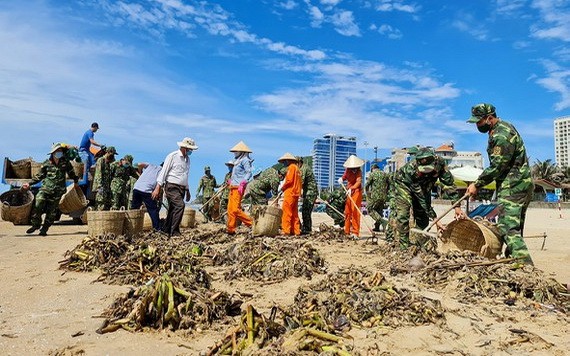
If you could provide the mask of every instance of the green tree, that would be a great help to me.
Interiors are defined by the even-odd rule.
[[[541,161],[537,159],[535,163],[531,168],[531,172],[533,179],[544,179],[550,181],[555,181],[557,177],[557,173],[559,173],[558,169],[551,159],[548,159],[544,161]]]

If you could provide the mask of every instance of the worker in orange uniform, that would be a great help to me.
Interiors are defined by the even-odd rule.
[[[281,190],[283,191],[284,195],[282,219],[281,228],[284,235],[300,235],[301,231],[300,226],[300,221],[298,213],[298,203],[302,187],[301,173],[297,163],[297,158],[289,153],[285,153],[278,161],[286,166],[287,170]]]
[[[361,167],[364,163],[363,160],[352,154],[343,165],[346,169],[342,177],[338,179],[339,185],[343,186],[343,181],[347,180],[346,193],[347,197],[344,210],[345,218],[345,223],[344,228],[345,234],[352,234],[357,237],[359,236],[360,228],[360,218],[361,212],[359,211],[362,201],[362,174]]]
[[[252,151],[242,140],[229,151],[234,153],[234,164],[230,180],[227,183],[230,190],[227,211],[227,234],[235,234],[238,219],[247,226],[252,226],[252,218],[241,209],[241,202],[247,184],[252,177],[252,160],[249,155]]]

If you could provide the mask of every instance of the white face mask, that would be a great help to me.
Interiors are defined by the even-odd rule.
[[[59,151],[57,152],[55,152],[54,155],[55,158],[59,159],[63,157],[63,152]]]

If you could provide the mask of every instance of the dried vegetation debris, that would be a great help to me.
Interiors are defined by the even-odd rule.
[[[273,238],[254,238],[241,241],[226,246],[214,259],[216,265],[230,265],[229,269],[224,276],[227,281],[243,277],[259,281],[281,282],[289,277],[303,277],[311,279],[313,274],[321,274],[326,272],[327,266],[324,259],[314,247],[307,241],[277,239]]]

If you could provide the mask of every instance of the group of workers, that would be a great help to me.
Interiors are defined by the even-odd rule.
[[[162,166],[157,166],[141,163],[134,165],[132,156],[126,155],[116,162],[117,153],[115,147],[105,147],[94,140],[94,134],[100,126],[94,122],[82,138],[78,151],[65,144],[54,144],[40,171],[30,182],[23,185],[24,190],[41,181],[42,185],[36,197],[28,234],[40,229],[40,235],[45,235],[55,218],[59,199],[65,193],[66,174],[77,184],[79,178],[74,172],[70,161],[77,155],[81,157],[88,173],[90,166],[96,165],[93,188],[97,210],[116,209],[127,206],[129,193],[132,192],[131,208],[139,208],[144,202],[155,228],[171,236],[178,235],[186,201],[191,198],[188,182],[191,153],[199,148],[192,138],[184,138],[178,145],[178,149],[167,155]],[[457,200],[458,196],[454,180],[443,159],[435,154],[431,148],[415,147],[407,152],[415,157],[393,174],[384,173],[374,163],[367,181],[366,187],[362,187],[362,170],[363,160],[353,155],[344,163],[345,171],[338,181],[343,190],[332,195],[344,201],[343,221],[335,219],[338,223],[343,223],[345,234],[359,237],[363,188],[367,190],[367,208],[375,223],[374,230],[378,231],[382,224],[387,240],[397,241],[402,249],[410,246],[409,234],[411,213],[417,227],[424,229],[436,215],[431,205],[431,193],[438,180],[447,198]],[[281,229],[283,235],[298,235],[312,232],[311,212],[318,195],[317,186],[310,166],[303,164],[302,158],[286,153],[277,160],[284,167],[279,170],[273,168],[252,170],[252,150],[241,141],[229,150],[235,156],[225,164],[229,171],[219,185],[208,166],[198,185],[197,196],[202,192],[203,211],[210,220],[227,213],[226,226],[228,234],[235,234],[239,221],[246,226],[252,226],[253,220],[242,208],[242,199],[247,198],[254,204],[269,204],[269,193],[273,198],[271,205],[283,196]],[[490,165],[467,189],[467,194],[474,197],[480,188],[495,180],[500,209],[497,226],[506,245],[506,254],[520,259],[526,263],[533,263],[522,235],[525,215],[532,196],[533,184],[525,148],[521,137],[513,125],[498,118],[494,105],[483,103],[472,107],[468,123],[476,123],[479,132],[489,134],[488,149]],[[168,203],[168,212],[163,224],[159,225],[158,213],[163,194]],[[90,149],[90,145],[102,147],[103,155],[97,159]],[[212,216],[214,197],[219,197],[219,216]],[[458,207],[454,209],[456,218],[465,218],[465,213]],[[382,215],[386,205],[391,209],[387,221]],[[302,202],[302,224],[298,213],[300,197]],[[131,177],[137,179],[131,190],[129,181]],[[340,210],[333,207],[329,200],[328,205],[340,216]],[[47,213],[42,226],[41,214]],[[437,221],[438,229],[445,228]]]

